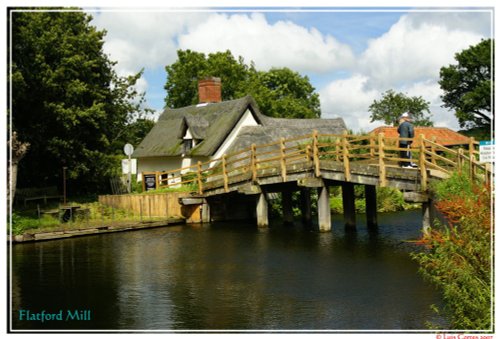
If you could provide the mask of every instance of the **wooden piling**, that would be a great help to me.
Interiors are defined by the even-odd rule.
[[[378,226],[377,213],[376,186],[370,185],[365,185],[365,203],[366,213],[367,227],[373,229]]]
[[[319,190],[317,206],[318,210],[318,230],[321,232],[327,232],[331,231],[331,215],[329,199],[329,190],[328,186],[324,185],[324,186],[318,189]]]
[[[356,228],[355,205],[354,184],[345,182],[342,185],[342,196],[343,202],[344,220],[346,228]]]
[[[260,227],[268,227],[269,225],[268,212],[268,205],[266,197],[266,194],[263,192],[258,195],[257,200],[256,212],[257,218],[257,226]]]

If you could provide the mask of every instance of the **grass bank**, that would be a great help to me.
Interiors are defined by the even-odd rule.
[[[70,230],[90,228],[105,224],[121,223],[126,222],[158,221],[166,218],[158,217],[140,216],[127,210],[115,208],[101,204],[98,202],[83,202],[73,201],[68,203],[69,206],[80,206],[72,219],[65,222],[62,221],[62,216],[59,210],[59,204],[52,204],[44,206],[40,211],[54,211],[51,215],[39,213],[39,208],[35,207],[16,209],[12,215],[12,224],[8,226],[12,228],[12,235],[20,235],[27,232],[32,233],[50,232],[64,230]]]
[[[442,291],[445,305],[441,310],[433,306],[435,311],[446,315],[452,324],[450,329],[469,330],[492,330],[493,307],[492,302],[492,215],[491,210],[492,202],[491,187],[472,181],[465,175],[454,174],[451,178],[435,184],[432,189],[437,199],[436,207],[441,211],[447,220],[447,225],[436,222],[431,230],[422,240],[424,250],[411,256],[419,263],[421,274]]]

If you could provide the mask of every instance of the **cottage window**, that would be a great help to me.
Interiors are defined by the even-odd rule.
[[[184,139],[183,144],[183,153],[185,154],[189,152],[190,152],[193,147],[193,139]]]

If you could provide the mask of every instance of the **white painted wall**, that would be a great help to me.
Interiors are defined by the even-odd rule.
[[[209,157],[183,158],[179,157],[162,157],[140,158],[138,161],[138,172],[137,181],[142,181],[142,172],[153,172],[160,171],[160,172],[178,169],[182,167],[185,167],[196,164],[199,161],[205,162],[209,160]]]
[[[223,156],[223,155],[229,148],[235,140],[241,129],[246,126],[257,126],[259,125],[253,116],[250,110],[247,110],[242,117],[235,127],[223,143],[216,152],[212,158],[213,159],[219,158]]]

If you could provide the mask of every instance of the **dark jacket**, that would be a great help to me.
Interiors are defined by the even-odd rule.
[[[414,138],[414,130],[413,126],[410,122],[406,121],[405,121],[399,125],[398,129],[399,137],[402,138]],[[401,140],[399,145],[410,145],[413,141]]]

